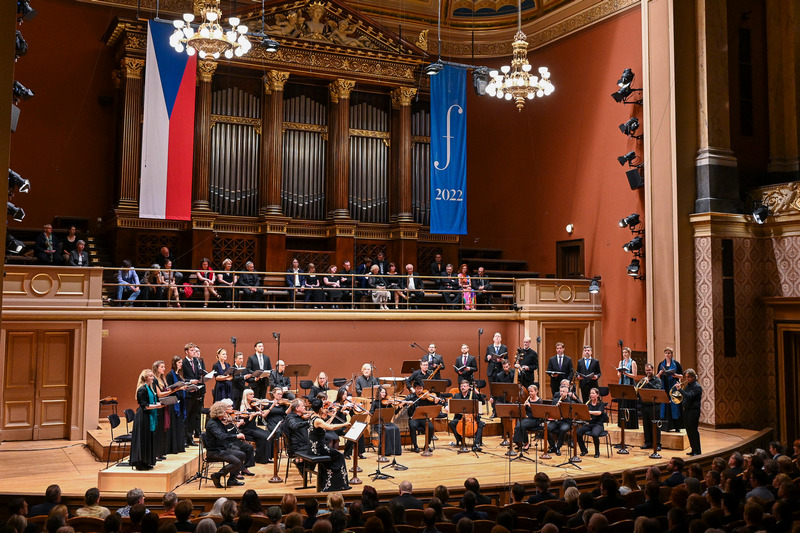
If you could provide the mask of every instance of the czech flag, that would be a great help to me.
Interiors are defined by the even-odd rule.
[[[147,49],[145,71],[144,111],[139,211],[140,218],[190,220],[191,208],[196,72],[197,57],[177,52],[168,42],[174,29],[171,24],[149,21],[148,26]]]

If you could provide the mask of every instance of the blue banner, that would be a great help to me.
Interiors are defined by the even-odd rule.
[[[430,194],[431,202],[430,233],[435,234],[467,234],[467,182],[466,137],[467,133],[466,120],[466,70],[445,65],[439,73],[431,78],[431,147]]]

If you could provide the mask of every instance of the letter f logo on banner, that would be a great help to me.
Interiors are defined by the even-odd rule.
[[[467,166],[466,155],[466,70],[445,65],[444,69],[431,79],[431,181],[430,185],[431,205],[430,231],[434,234],[467,234],[466,175]]]

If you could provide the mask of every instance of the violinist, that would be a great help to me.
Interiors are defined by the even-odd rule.
[[[336,413],[331,422],[333,424],[345,424],[349,426],[348,421],[348,414],[351,421],[355,412],[359,411],[363,412],[365,410],[359,405],[354,403],[351,396],[349,396],[345,388],[340,388],[337,393],[337,397],[333,407]],[[360,459],[366,459],[364,453],[366,449],[363,433],[358,440],[358,455]],[[353,448],[353,441],[346,440],[344,451],[345,459],[350,459]],[[348,430],[344,427],[336,431],[337,437],[342,437]]]
[[[251,476],[255,475],[247,469],[255,465],[255,453],[252,445],[246,442],[246,437],[240,429],[246,421],[245,419],[234,412],[232,400],[228,399],[224,399],[220,402],[225,405],[225,416],[222,421],[225,430],[237,440],[231,440],[230,445],[243,452],[245,456],[240,474]]]
[[[220,477],[228,475],[228,486],[244,485],[238,479],[238,475],[246,458],[245,453],[233,444],[238,441],[244,442],[244,435],[232,435],[227,432],[223,420],[226,415],[227,405],[222,402],[216,402],[210,408],[206,427],[207,457],[208,461],[223,461],[223,468],[210,476],[216,488],[223,488]]]
[[[285,419],[287,411],[290,405],[291,401],[284,397],[283,389],[276,387],[272,391],[273,402],[266,401],[262,402],[262,409],[265,415],[264,421],[265,421],[267,432],[271,433],[280,422]],[[270,444],[270,452],[272,451]]]
[[[400,430],[397,425],[388,420],[383,426],[384,431],[383,438],[385,441],[385,455],[401,455],[402,451]],[[387,389],[381,387],[378,391],[377,396],[373,401],[370,410],[371,413],[378,409],[393,407],[399,411],[399,404],[403,403],[389,397]]]
[[[455,440],[450,446],[461,446],[462,438],[462,417],[468,417],[464,424],[465,428],[463,429],[468,437],[471,432],[474,436],[473,451],[480,451],[482,444],[482,435],[485,424],[480,418],[479,413],[472,414],[454,413],[454,417],[449,423],[450,429],[453,433]],[[467,380],[462,380],[459,385],[460,391],[453,395],[452,399],[461,400],[459,399],[475,400],[481,404],[485,403],[485,396],[470,389],[470,384]]]
[[[298,452],[308,452],[310,447],[309,432],[309,421],[305,416],[306,410],[304,401],[300,399],[295,399],[291,403],[285,419],[284,432],[286,439],[287,446],[290,456]],[[295,457],[294,463],[297,468],[302,470],[302,459]]]
[[[418,453],[421,451],[417,444],[417,433],[425,433],[425,419],[412,419],[417,406],[426,406],[439,404],[443,401],[428,391],[424,391],[422,382],[418,381],[414,383],[414,388],[412,393],[404,398],[406,402],[410,402],[408,407],[409,425],[409,430],[412,443],[412,451]],[[432,421],[428,419],[428,427],[430,435],[434,436],[434,427]]]
[[[553,420],[548,423],[549,453],[554,453],[557,455],[561,455],[560,449],[565,439],[569,437],[572,421],[571,419],[563,419],[559,420]],[[570,381],[566,379],[561,381],[557,395],[552,400],[552,405],[558,405],[564,403],[580,403],[577,397],[570,389]]]
[[[324,372],[320,372],[312,387],[311,387],[309,395],[307,397],[311,399],[315,398],[321,392],[326,393],[326,397],[329,389],[328,380],[328,375]]]
[[[255,463],[266,464],[271,462],[271,447],[268,438],[270,433],[258,427],[257,420],[259,416],[265,416],[275,404],[273,403],[267,411],[264,413],[256,400],[252,389],[245,389],[240,408],[240,412],[244,422],[241,426],[241,430],[247,439],[256,443],[255,458]]]
[[[580,455],[583,456],[588,453],[587,447],[584,441],[583,436],[587,434],[592,437],[594,444],[595,452],[594,457],[599,459],[599,436],[604,428],[604,424],[607,420],[607,416],[605,412],[605,403],[601,401],[598,387],[592,387],[589,393],[589,399],[587,403],[591,417],[589,423],[582,426],[577,430],[577,439],[581,450]]]
[[[520,419],[515,428],[514,432],[513,441],[516,444],[518,452],[529,447],[529,443],[526,442],[528,432],[535,431],[542,427],[542,419],[533,417],[530,404],[541,404],[542,400],[538,394],[539,390],[537,385],[531,384],[528,388],[528,396],[523,404],[525,409],[525,417]]]
[[[320,400],[314,398],[311,402],[312,415],[309,421],[310,427],[308,432],[309,444],[309,449],[312,454],[320,456],[330,456],[330,461],[317,463],[319,482],[322,486],[322,491],[327,492],[349,490],[347,467],[343,455],[336,450],[329,447],[325,435],[327,431],[335,431],[349,427],[348,423],[336,423],[332,424],[322,419],[324,406]]]
[[[431,373],[429,369],[429,362],[423,359],[420,363],[420,368],[414,371],[409,378],[406,379],[406,386],[410,389],[413,383],[417,381],[423,382],[427,379],[430,379]]]

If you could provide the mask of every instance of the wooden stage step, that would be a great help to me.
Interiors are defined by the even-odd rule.
[[[689,439],[684,429],[678,432],[661,432],[662,449],[683,450],[690,446]],[[632,430],[626,429],[625,434],[626,445],[633,446],[640,446],[644,444],[644,432],[642,428]],[[612,425],[607,424],[606,428],[609,432],[613,443],[619,443],[621,438],[621,431],[616,424]]]
[[[102,491],[125,492],[132,487],[137,487],[146,492],[167,492],[172,490],[183,483],[197,472],[199,468],[198,448],[194,447],[180,454],[173,454],[167,455],[167,460],[159,461],[153,469],[148,471],[138,471],[128,466],[112,466],[99,472],[97,487]]]

